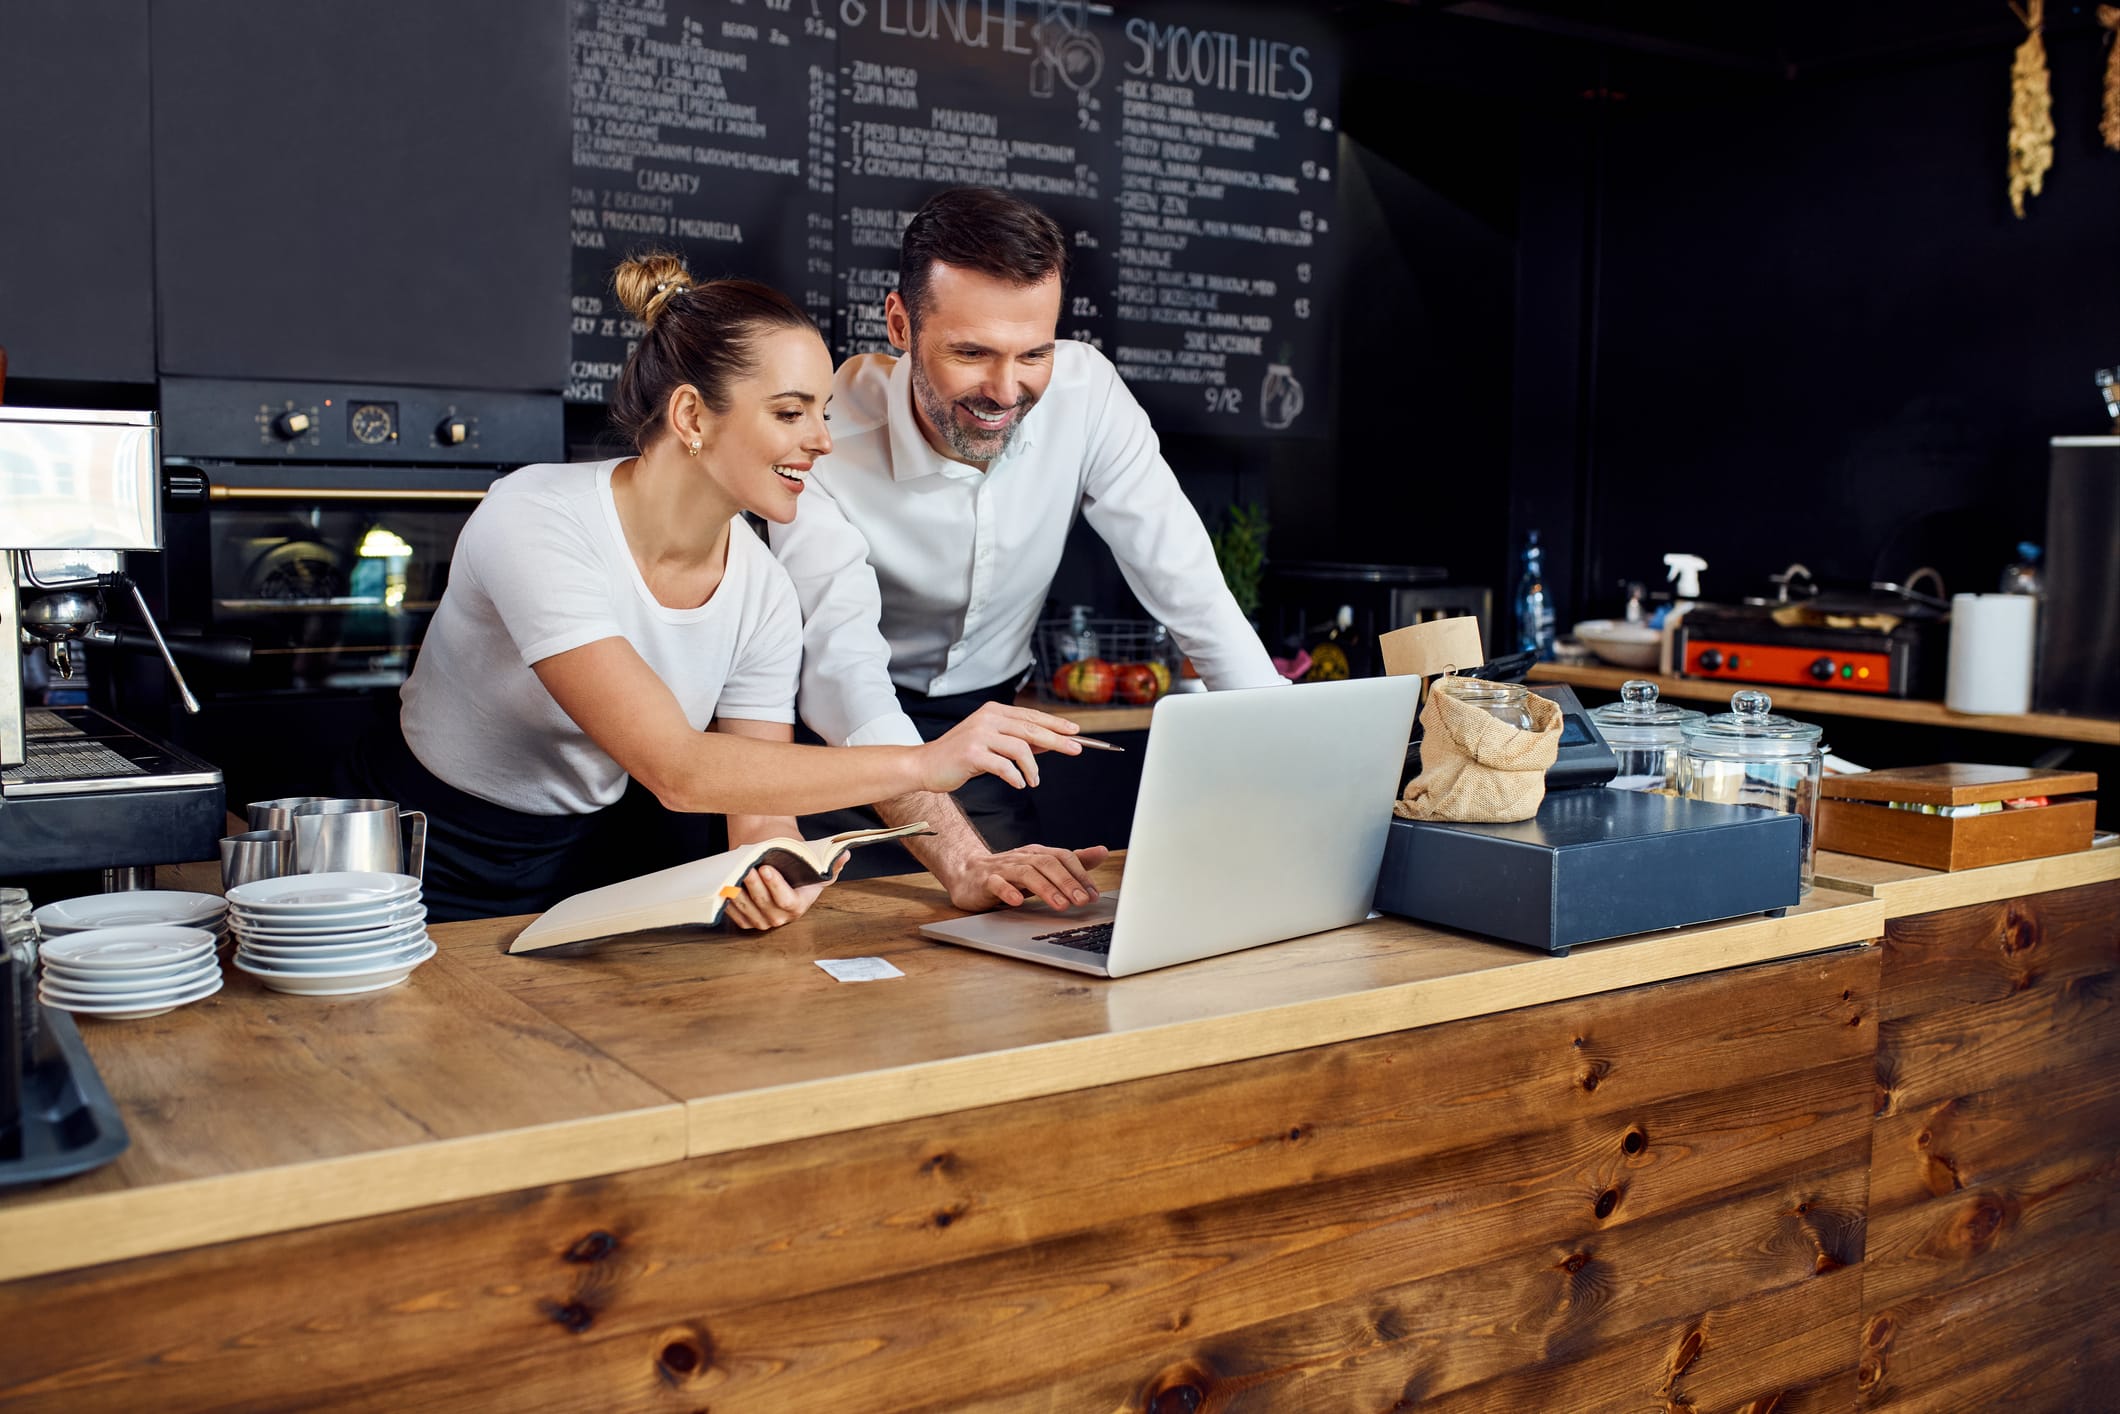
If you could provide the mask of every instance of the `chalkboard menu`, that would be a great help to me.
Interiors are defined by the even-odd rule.
[[[887,348],[881,310],[896,281],[898,238],[914,207],[943,186],[983,184],[1016,193],[1055,216],[1072,240],[1073,267],[1059,333],[1103,348],[1163,432],[1306,436],[1321,431],[1329,356],[1338,64],[1331,35],[1296,6],[1268,12],[1159,0],[1114,7],[1063,0],[574,0],[574,308],[571,400],[603,402],[638,331],[609,293],[610,271],[628,251],[657,245],[680,249],[697,275],[746,274],[798,295],[828,333],[837,357]]]

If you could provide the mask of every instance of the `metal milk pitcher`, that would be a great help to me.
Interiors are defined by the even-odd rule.
[[[299,804],[293,810],[295,873],[352,871],[406,874],[423,878],[427,823],[424,811],[401,810],[395,801],[375,799],[322,799]]]

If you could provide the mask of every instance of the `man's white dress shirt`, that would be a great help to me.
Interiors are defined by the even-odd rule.
[[[1150,614],[1166,626],[1210,689],[1267,686],[1283,682],[1225,585],[1204,526],[1161,454],[1150,421],[1105,355],[1084,343],[1062,340],[1056,346],[1051,384],[1022,421],[1010,450],[983,470],[940,455],[924,438],[912,400],[910,359],[868,354],[848,360],[836,373],[832,411],[833,451],[814,465],[792,524],[770,527],[771,545],[796,585],[805,623],[799,710],[812,729],[834,745],[919,744],[921,737],[899,705],[892,683],[933,697],[988,688],[1017,678],[1032,661],[1031,639],[1075,517],[1082,513],[1110,547],[1127,583]]]

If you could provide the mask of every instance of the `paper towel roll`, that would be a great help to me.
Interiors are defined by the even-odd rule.
[[[1945,703],[1950,710],[1975,714],[2016,714],[2030,711],[2037,599],[2029,594],[1958,594],[1953,597]]]

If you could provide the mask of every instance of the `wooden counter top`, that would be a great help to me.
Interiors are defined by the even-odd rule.
[[[104,1168],[43,1187],[0,1192],[0,1280],[674,1161],[685,1156],[684,1115],[674,1098],[442,953],[395,989],[338,999],[277,994],[230,965],[224,950],[225,987],[213,998],[154,1018],[118,1023],[81,1019],[78,1025],[132,1138],[126,1153]]]
[[[112,1166],[44,1188],[0,1194],[0,1280],[638,1168],[708,1154],[1166,1074],[1817,951],[1879,937],[1887,918],[2120,879],[2120,848],[1948,874],[1829,853],[1818,856],[1819,890],[1786,920],[1753,918],[1579,947],[1566,959],[1390,919],[1111,982],[924,941],[917,924],[950,911],[937,885],[919,875],[835,887],[801,923],[767,935],[613,943],[582,958],[511,958],[503,950],[524,919],[439,926],[440,955],[404,986],[361,998],[283,997],[230,968],[226,989],[210,1001],[142,1022],[80,1024],[132,1134],[132,1147]],[[842,985],[813,965],[819,957],[884,956],[907,975],[890,981]],[[1120,880],[1123,855],[1099,872],[1107,887]]]
[[[462,925],[443,944],[449,958],[537,1009],[687,1103],[690,1154],[708,1154],[1192,1069],[1861,942],[1882,935],[1884,905],[1857,895],[1820,889],[1786,919],[1751,918],[1579,947],[1566,959],[1390,918],[1110,982],[921,939],[917,924],[952,913],[940,888],[925,876],[905,876],[829,891],[799,926],[702,947],[687,941],[617,943],[579,959],[516,958],[503,951],[523,920]],[[906,974],[888,981],[841,985],[813,964],[818,957],[881,956]],[[1100,886],[1116,885],[1117,865],[1098,871]]]
[[[1822,888],[1785,920],[1754,918],[1580,947],[1564,959],[1389,919],[1113,982],[923,941],[916,925],[950,910],[926,875],[838,885],[798,924],[764,935],[617,942],[578,958],[514,958],[503,950],[525,919],[437,926],[440,955],[399,988],[340,1000],[281,996],[234,969],[216,998],[142,1023],[81,1023],[85,1038],[132,1134],[132,1148],[112,1166],[43,1188],[0,1195],[0,1280],[646,1167],[679,1159],[1176,1072],[1858,943],[1882,934],[1884,901]],[[841,984],[813,964],[819,957],[885,956],[907,975],[885,982]],[[1111,887],[1124,864],[1116,858],[1098,876]]]
[[[1898,863],[1823,851],[1816,855],[1815,876],[1820,884],[1878,898],[1886,903],[1890,917],[1900,917],[2120,879],[2120,847],[2108,846],[2072,854],[1950,872],[1936,871]]]

